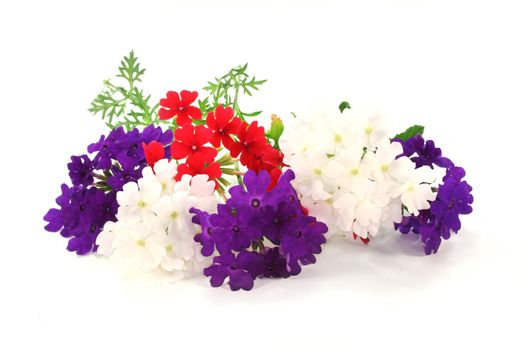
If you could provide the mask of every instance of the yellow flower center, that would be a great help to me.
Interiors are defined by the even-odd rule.
[[[368,136],[369,135],[373,132],[373,128],[372,126],[368,126],[365,130],[365,132]]]
[[[381,171],[383,172],[387,172],[389,170],[389,166],[387,164],[383,164],[381,167]]]
[[[316,175],[320,175],[322,174],[322,170],[320,168],[316,168],[315,170],[314,168],[314,172]]]
[[[166,191],[167,189],[167,185],[164,183],[162,183],[162,191]]]
[[[138,205],[140,208],[144,208],[146,207],[146,203],[142,200],[141,199],[138,203]]]
[[[144,247],[146,243],[144,240],[140,239],[141,240],[137,240],[137,242],[136,242],[139,247]]]
[[[334,138],[335,142],[337,143],[341,143],[342,141],[342,136],[338,134],[336,134]]]
[[[354,175],[354,176],[359,174],[359,169],[357,168],[355,168],[351,170],[351,174]]]
[[[178,213],[174,211],[170,214],[171,219],[175,220],[178,216]]]
[[[165,248],[166,252],[170,253],[168,252],[171,252],[173,250],[173,246],[170,244],[168,244],[168,246],[167,244]]]

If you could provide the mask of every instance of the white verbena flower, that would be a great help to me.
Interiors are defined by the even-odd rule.
[[[400,198],[403,204],[407,208],[408,212],[416,216],[419,215],[419,210],[422,210],[430,208],[430,202],[435,200],[437,193],[432,191],[432,186],[430,185],[436,181],[435,175],[431,168],[427,167],[419,167],[421,168],[414,169],[406,173],[400,184],[393,189],[393,193],[394,197],[400,196]]]
[[[162,187],[160,183],[151,180],[151,178],[140,178],[137,183],[131,182],[124,185],[123,190],[117,193],[117,200],[119,207],[117,218],[121,220],[136,222],[153,219],[153,214],[152,207],[160,199],[162,191]],[[147,172],[147,168],[143,171]]]
[[[281,149],[286,163],[294,170],[296,177],[292,183],[297,192],[302,203],[312,214],[329,226],[329,235],[338,234],[349,236],[358,235],[363,238],[376,235],[381,226],[392,227],[394,222],[401,222],[404,207],[416,216],[423,209],[427,209],[435,196],[432,187],[435,177],[426,170],[415,169],[413,162],[406,157],[396,158],[403,152],[400,143],[392,143],[388,137],[390,133],[384,122],[375,115],[369,118],[367,114],[360,114],[351,109],[335,116],[302,119],[298,118],[293,120],[293,127],[286,127],[280,141]]]
[[[175,182],[174,178],[177,172],[177,164],[174,160],[162,159],[155,163],[154,168],[146,167],[143,171],[143,178],[150,180],[154,182],[158,182],[161,186],[162,194],[169,194],[173,193]]]
[[[158,267],[165,253],[165,249],[162,243],[164,234],[163,232],[144,223],[137,223],[127,226],[126,232],[122,232],[115,237],[113,244],[114,250],[110,258],[119,266],[125,270],[145,271],[144,272],[150,271]]]
[[[97,238],[98,253],[107,256],[126,273],[157,272],[167,273],[174,279],[180,279],[202,268],[207,259],[201,255],[199,246],[193,239],[199,228],[191,222],[192,216],[189,212],[191,207],[197,207],[202,210],[210,210],[218,204],[214,193],[215,183],[209,180],[208,175],[184,176],[180,183],[172,183],[174,162],[157,162],[153,171],[150,167],[143,169],[143,176],[137,183],[129,183],[124,186],[122,191],[117,193],[117,199],[120,206],[117,215],[118,222],[108,222]]]
[[[326,154],[318,153],[303,154],[290,157],[290,167],[294,170],[296,177],[294,182],[302,195],[311,197],[315,200],[323,200],[331,197],[331,192],[336,188],[336,184],[335,180],[340,177],[344,170],[344,167],[331,160]]]

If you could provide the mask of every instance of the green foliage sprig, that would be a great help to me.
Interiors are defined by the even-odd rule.
[[[120,126],[124,126],[128,130],[138,127],[144,127],[150,124],[159,124],[158,111],[159,103],[152,105],[150,101],[151,95],[146,94],[137,85],[141,80],[146,70],[141,68],[137,58],[132,50],[128,55],[123,58],[118,69],[120,73],[115,76],[118,83],[114,83],[108,79],[104,81],[104,86],[101,92],[95,97],[90,106],[89,111],[95,115],[100,114],[106,125],[112,129]]]
[[[234,110],[235,115],[244,120],[248,117],[253,117],[258,115],[263,111],[257,111],[249,113],[242,111],[239,105],[239,98],[241,93],[251,96],[254,91],[259,90],[259,87],[268,80],[258,80],[254,77],[250,77],[246,72],[248,65],[247,64],[230,69],[223,77],[215,78],[214,81],[210,81],[204,90],[208,92],[210,96],[198,101],[199,107],[204,115],[213,110],[220,104],[227,106],[231,106]]]
[[[100,115],[107,126],[112,129],[123,125],[128,131],[137,127],[145,127],[149,124],[175,126],[174,122],[160,120],[158,114],[159,103],[151,103],[151,94],[145,94],[139,85],[146,70],[140,67],[137,56],[132,51],[122,59],[114,82],[109,79],[103,82],[103,90],[92,100],[89,111],[95,115]],[[204,116],[215,109],[219,104],[232,107],[236,116],[244,120],[248,117],[258,116],[262,111],[246,112],[240,109],[239,100],[241,93],[251,96],[267,80],[258,80],[254,77],[249,76],[246,71],[249,65],[245,64],[231,69],[223,76],[210,81],[204,89],[210,95],[197,102]],[[193,121],[197,124],[203,124],[205,121]]]

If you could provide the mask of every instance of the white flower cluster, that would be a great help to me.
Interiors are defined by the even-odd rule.
[[[415,169],[414,163],[406,157],[396,158],[403,150],[398,142],[390,143],[388,130],[380,119],[360,116],[347,109],[341,115],[312,119],[302,119],[296,118],[288,124],[280,140],[281,148],[285,156],[284,161],[294,170],[296,177],[293,184],[299,195],[304,206],[315,216],[329,226],[329,234],[357,235],[363,238],[376,235],[381,225],[390,225],[402,219],[402,203],[410,213],[417,215],[419,210],[428,209],[431,201],[436,199],[431,187],[436,177],[430,168],[426,167]]]
[[[137,183],[131,182],[125,185],[122,191],[117,193],[118,209],[117,222],[108,222],[97,238],[98,253],[109,257],[126,273],[146,272],[158,270],[169,272],[175,279],[194,274],[206,260],[200,253],[200,247],[194,240],[194,236],[197,232],[197,226],[192,223],[189,209],[196,205],[202,210],[213,210],[217,203],[214,193],[215,182],[208,180],[208,175],[199,175],[192,177],[186,174],[179,183],[174,181],[177,166],[175,162],[164,159],[157,162],[152,170],[150,166],[143,170],[143,176]]]

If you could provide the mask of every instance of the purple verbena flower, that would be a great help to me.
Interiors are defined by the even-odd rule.
[[[261,272],[262,276],[268,278],[287,278],[292,275],[288,268],[286,259],[280,252],[278,247],[268,248],[262,255],[263,261]]]
[[[80,156],[72,156],[71,161],[67,166],[69,170],[69,175],[73,185],[76,186],[80,185],[84,186],[88,186],[92,184],[94,180],[93,175],[94,166],[92,162],[87,155],[82,155]]]
[[[472,212],[471,204],[473,203],[472,188],[467,182],[457,177],[457,174],[464,173],[462,168],[454,168],[447,172],[448,176],[445,176],[443,184],[439,186],[436,200],[432,204],[430,210],[437,220],[443,221],[444,226],[455,232],[459,231],[462,226],[458,215],[466,215]],[[454,172],[456,176],[448,173]]]
[[[191,208],[189,213],[195,214],[192,218],[193,223],[201,226],[201,232],[194,236],[194,240],[202,245],[201,252],[202,255],[207,257],[212,255],[215,249],[214,235],[213,232],[214,228],[211,224],[209,220],[210,214],[204,211],[202,211],[196,208]]]
[[[282,175],[274,188],[269,191],[270,177],[266,171],[256,172],[250,170],[244,176],[243,181],[246,189],[241,185],[232,187],[229,192],[231,196],[225,203],[217,205],[217,214],[211,214],[193,208],[189,211],[194,214],[193,222],[201,226],[201,232],[195,236],[195,241],[201,243],[203,255],[210,256],[216,250],[219,254],[212,265],[204,270],[206,275],[211,277],[211,284],[215,287],[223,284],[225,278],[229,276],[232,290],[253,288],[253,280],[257,277],[280,277],[284,278],[301,273],[301,265],[307,265],[316,262],[315,255],[321,253],[321,245],[326,242],[324,235],[328,229],[326,225],[318,221],[313,217],[304,214],[296,193],[290,183],[294,178],[293,171],[288,170]],[[265,243],[271,242],[275,247],[265,247]]]
[[[324,235],[328,230],[327,226],[323,223],[317,222],[315,218],[310,216],[304,216],[300,217],[295,217],[288,222],[282,236],[280,250],[287,258],[288,263],[294,263],[300,261],[302,265],[314,264],[316,261],[314,254],[319,254],[321,251],[321,245],[327,242]]]
[[[470,214],[472,210],[473,197],[471,193],[473,188],[463,179],[466,174],[463,168],[455,166],[448,158],[442,157],[441,150],[435,146],[432,140],[425,141],[421,136],[417,135],[402,143],[404,152],[401,156],[408,156],[415,163],[416,167],[427,166],[432,167],[436,165],[447,169],[446,174],[443,178],[443,182],[437,189],[436,200],[432,202],[429,209],[420,211],[418,216],[409,216],[403,217],[402,221],[394,226],[403,234],[411,232],[419,234],[424,245],[424,250],[427,255],[438,252],[442,239],[449,240],[451,232],[457,233],[461,227],[460,215]]]
[[[401,156],[409,157],[415,164],[417,168],[424,166],[428,166],[434,169],[434,165],[447,169],[453,167],[454,165],[450,159],[443,157],[441,149],[436,147],[433,140],[429,140],[425,141],[421,135],[416,135],[405,141],[395,140],[401,142],[403,149],[403,153]]]
[[[60,207],[60,209],[51,208],[43,219],[48,222],[45,229],[51,232],[59,232],[63,237],[70,238],[67,248],[68,250],[77,252],[80,256],[96,250],[95,242],[98,235],[107,221],[115,221],[118,206],[116,201],[115,194],[111,192],[107,193],[94,187],[88,188],[81,186],[69,187],[63,183],[62,188],[62,194],[58,197],[56,202]]]
[[[168,146],[172,142],[173,134],[170,130],[164,131],[159,127],[155,127],[151,124],[141,132],[137,129],[126,132],[123,127],[119,127],[111,131],[108,136],[101,136],[98,142],[88,146],[88,152],[93,153],[97,152],[93,160],[96,169],[109,170],[113,164],[115,160],[118,160],[122,167],[129,169],[145,163],[145,157],[142,145],[143,142],[147,144],[154,140],[164,144],[168,156],[170,155]]]
[[[219,204],[217,207],[218,213],[210,215],[209,222],[214,228],[213,232],[217,249],[220,253],[234,251],[238,252],[251,246],[252,242],[255,242],[261,238],[261,231],[256,226],[252,224],[253,217],[252,207],[241,206],[237,207],[226,204]]]
[[[222,285],[227,277],[231,290],[236,291],[240,289],[251,290],[253,287],[255,279],[260,272],[260,268],[262,265],[262,258],[260,254],[256,252],[241,251],[237,256],[231,253],[227,253],[214,257],[212,265],[204,269],[204,275],[210,277],[210,282],[212,287],[218,287]]]
[[[65,184],[61,186],[62,193],[56,200],[59,207],[50,209],[44,216],[44,220],[49,223],[44,227],[47,231],[58,232],[65,237],[70,238],[67,249],[81,255],[86,254],[97,249],[95,242],[105,223],[109,221],[115,221],[117,209],[116,192],[121,190],[124,185],[129,182],[136,182],[141,176],[142,171],[147,165],[141,142],[149,143],[154,140],[161,142],[165,147],[169,156],[169,145],[174,135],[170,130],[164,131],[159,127],[150,125],[141,132],[137,129],[127,132],[121,127],[112,130],[107,137],[103,135],[98,142],[88,146],[88,152],[94,154],[92,159],[88,155],[72,156],[68,166],[72,187]],[[95,178],[101,181],[94,183]]]

